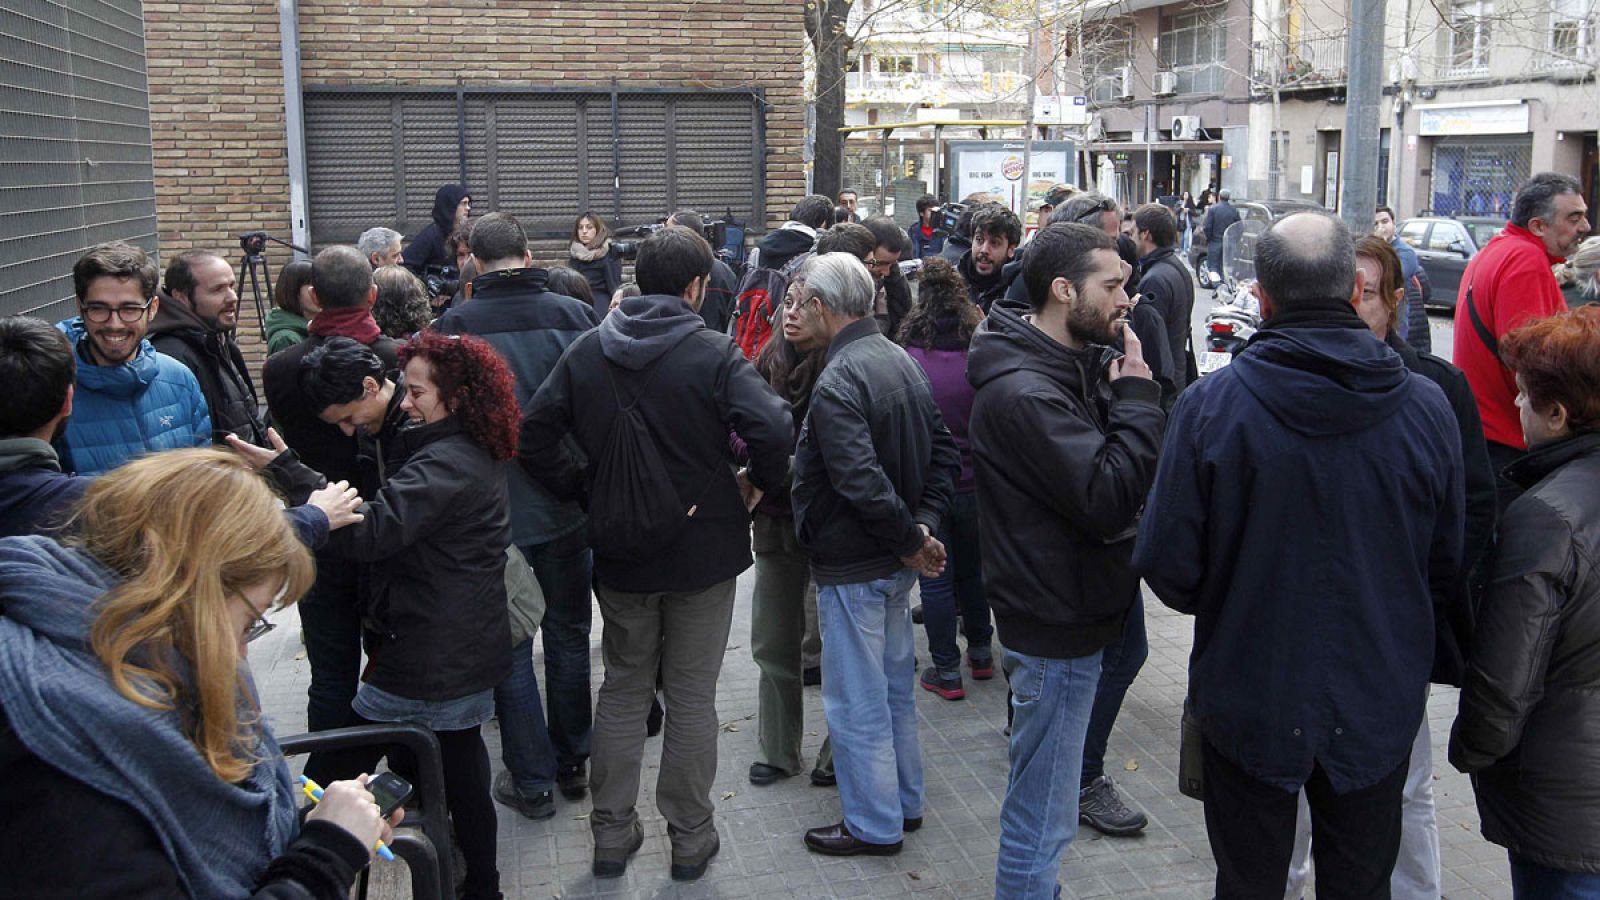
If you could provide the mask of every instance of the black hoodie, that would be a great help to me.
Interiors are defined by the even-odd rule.
[[[758,251],[757,262],[760,268],[780,270],[793,258],[812,249],[816,245],[817,234],[796,223],[791,222],[763,236],[757,243]]]
[[[980,541],[986,591],[1003,645],[1024,654],[1055,659],[1089,656],[1117,638],[1139,585],[1131,564],[1136,522],[1154,475],[1166,417],[1160,406],[1160,387],[1151,379],[1128,377],[1109,382],[1106,368],[1120,354],[1099,344],[1073,351],[1022,318],[1023,308],[997,302],[974,336],[968,358],[968,377],[976,390],[969,428],[979,503]]]
[[[222,331],[200,317],[187,302],[163,293],[158,311],[150,327],[149,340],[157,350],[180,361],[194,373],[209,409],[213,442],[222,444],[226,435],[231,433],[248,442],[260,446],[269,446],[256,392],[249,370],[231,331]]]
[[[445,242],[455,227],[455,212],[461,201],[471,195],[464,185],[448,184],[439,188],[435,197],[430,224],[411,238],[403,253],[403,264],[420,277],[425,274],[428,267],[455,266],[456,260],[447,253]]]
[[[597,459],[605,448],[620,404],[635,401],[657,447],[678,498],[695,511],[673,535],[663,536],[657,553],[637,557],[608,551],[606,535],[591,533],[597,580],[610,589],[630,593],[695,592],[735,577],[751,565],[750,518],[738,491],[729,436],[734,431],[749,448],[751,482],[764,490],[779,490],[786,482],[794,436],[789,407],[755,370],[728,336],[710,330],[682,298],[660,295],[628,298],[595,329],[575,340],[534,395],[522,426],[520,461],[525,470],[559,499],[582,499],[591,476],[563,439],[570,433],[586,459]]]

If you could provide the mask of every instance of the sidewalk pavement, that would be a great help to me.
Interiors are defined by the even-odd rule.
[[[648,740],[639,809],[647,840],[622,879],[592,879],[587,799],[574,805],[557,794],[557,815],[550,820],[531,822],[499,804],[501,886],[507,898],[604,897],[649,898],[979,898],[992,896],[1000,808],[1007,780],[1004,679],[966,683],[967,699],[951,702],[918,688],[917,703],[926,777],[926,821],[898,857],[841,859],[811,855],[801,843],[804,830],[841,819],[836,790],[812,787],[804,774],[769,787],[754,787],[745,778],[756,744],[757,671],[749,652],[751,571],[740,579],[735,618],[719,686],[719,772],[714,791],[722,849],[701,881],[685,885],[670,881],[666,825],[652,802],[661,739]],[[1065,856],[1061,880],[1064,897],[1207,898],[1215,878],[1200,804],[1178,794],[1176,778],[1180,707],[1185,689],[1193,622],[1146,596],[1150,658],[1129,693],[1109,746],[1106,768],[1131,803],[1147,813],[1152,823],[1139,838],[1106,838],[1085,827]],[[1505,850],[1482,840],[1469,780],[1450,767],[1444,756],[1458,691],[1435,688],[1429,706],[1435,761],[1435,790],[1444,864],[1444,895],[1451,900],[1511,897]],[[300,641],[297,616],[292,609],[273,617],[282,627],[251,647],[251,661],[269,722],[279,736],[303,732],[309,670]],[[818,688],[807,688],[805,753],[809,762],[826,732]],[[597,609],[592,643],[593,685],[598,688],[603,671],[599,648],[601,622]],[[380,871],[374,880],[384,897],[403,880],[398,871]],[[495,771],[500,771],[498,726],[484,727]],[[924,631],[917,627],[919,660],[928,660]]]

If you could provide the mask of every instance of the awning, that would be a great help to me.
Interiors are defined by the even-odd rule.
[[[1091,142],[1084,145],[1084,151],[1091,152],[1134,151],[1142,152],[1147,151],[1213,153],[1222,153],[1224,148],[1223,141],[1159,141],[1151,143],[1129,141],[1111,142]]]

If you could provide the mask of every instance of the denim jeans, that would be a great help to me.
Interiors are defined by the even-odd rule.
[[[1013,722],[1009,746],[1010,774],[1001,812],[995,900],[1036,900],[1058,896],[1061,859],[1078,830],[1079,773],[1090,712],[1101,677],[1101,652],[1073,659],[1050,659],[1026,655],[1007,649],[1003,663],[1012,691]]]
[[[914,641],[908,598],[916,573],[904,568],[893,575],[870,582],[839,585],[818,585],[818,612],[823,641],[823,703],[832,742],[833,759],[845,824],[852,835],[870,843],[891,844],[901,841],[903,820],[923,815],[923,774],[914,699]]]
[[[317,581],[298,605],[307,658],[311,671],[311,682],[308,693],[307,731],[321,731],[345,726],[351,714],[351,703],[357,691],[361,664],[362,634],[357,567],[347,563],[318,556]]]
[[[1104,773],[1104,758],[1112,730],[1127,692],[1148,657],[1149,652],[1142,594],[1136,586],[1134,599],[1128,611],[1121,636],[1102,650],[1100,682],[1095,695],[1083,751],[1083,763],[1080,778],[1081,786],[1086,786]]]
[[[533,570],[545,596],[547,606],[541,629],[545,660],[545,679],[548,733],[560,768],[582,765],[589,757],[593,716],[591,703],[590,636],[592,621],[591,581],[592,557],[583,528],[547,543],[519,548]]]
[[[511,674],[494,690],[495,712],[500,725],[502,757],[519,793],[526,797],[552,790],[556,775],[556,756],[546,724],[537,675],[533,662],[533,641],[531,637],[513,649]]]
[[[1528,861],[1511,852],[1510,857],[1512,887],[1514,900],[1600,900],[1600,874],[1577,872],[1557,869]]]
[[[919,577],[925,629],[933,664],[943,671],[959,668],[961,656],[956,640],[958,607],[969,650],[989,648],[993,633],[989,609],[984,592],[978,540],[977,506],[974,492],[955,494],[941,525],[937,538],[945,545],[948,557],[945,571],[935,578]]]

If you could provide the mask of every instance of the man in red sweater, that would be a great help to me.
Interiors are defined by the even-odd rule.
[[[1498,471],[1527,451],[1514,401],[1518,392],[1513,372],[1499,361],[1498,339],[1532,320],[1564,312],[1567,307],[1550,268],[1574,251],[1590,229],[1580,182],[1570,175],[1549,172],[1537,174],[1520,186],[1514,198],[1511,221],[1469,263],[1461,281],[1456,309],[1452,360],[1466,375],[1478,404],[1491,459]],[[1501,510],[1521,490],[1501,478]]]

